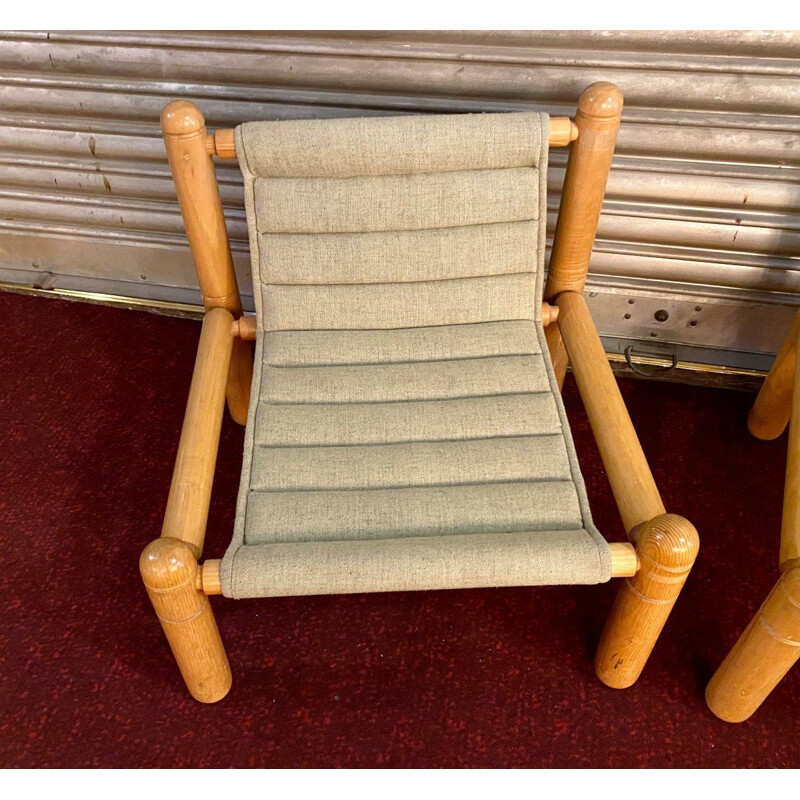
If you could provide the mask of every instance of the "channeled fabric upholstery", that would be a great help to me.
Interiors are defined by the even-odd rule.
[[[540,315],[545,233],[548,117],[533,113],[247,123],[236,130],[236,148],[244,179],[258,325],[255,368],[235,533],[222,565],[223,594],[234,597],[567,583],[595,583],[610,579],[610,551],[593,525],[560,398],[545,347]]]

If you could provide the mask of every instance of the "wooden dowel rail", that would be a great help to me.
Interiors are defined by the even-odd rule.
[[[226,389],[233,339],[230,334],[232,317],[229,311],[221,308],[214,308],[207,312],[203,321],[195,365],[161,535],[185,541],[197,558],[202,552],[225,402]]]
[[[611,554],[611,574],[612,578],[623,577],[631,577],[637,574],[640,564],[636,549],[630,542],[616,542],[608,544]]]
[[[220,129],[206,136],[206,150],[209,155],[215,155],[220,158],[225,159],[236,159],[235,142],[235,133],[234,129]]]
[[[549,327],[557,321],[559,314],[559,309],[557,305],[552,305],[546,302],[542,303],[542,323],[545,328]]]
[[[206,154],[223,159],[236,159],[234,129],[220,129],[207,135],[205,141]],[[550,124],[549,147],[566,146],[579,137],[579,126],[568,117],[550,117]]]
[[[568,117],[551,117],[549,121],[550,126],[549,139],[549,147],[557,147],[566,146],[577,139],[579,135],[579,127],[573,120]]]
[[[231,332],[233,336],[246,341],[252,341],[256,339],[257,325],[256,317],[248,315],[232,321]]]
[[[665,509],[651,472],[626,408],[583,295],[573,292],[565,292],[558,297],[557,303],[560,309],[559,325],[573,369],[574,374],[609,481],[627,533],[634,539],[637,527],[664,513]]]
[[[639,569],[639,560],[634,546],[628,542],[609,543],[609,548],[611,553],[612,577],[633,577]],[[196,590],[201,591],[208,595],[218,595],[222,594],[220,574],[221,570],[221,559],[208,559],[198,566],[195,584]]]
[[[221,582],[221,559],[207,559],[204,563],[198,566],[196,582],[196,589],[203,592],[207,595],[222,595]]]

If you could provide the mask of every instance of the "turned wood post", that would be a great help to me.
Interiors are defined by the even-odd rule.
[[[800,567],[785,572],[710,681],[706,690],[706,700],[711,711],[722,720],[730,722],[743,722],[755,712],[800,656]]]
[[[598,676],[605,684],[613,688],[627,688],[638,679],[690,572],[699,548],[699,537],[694,527],[682,517],[664,513],[640,527],[634,534],[640,569],[634,577],[627,578],[619,590],[599,644],[595,660],[595,669]]]
[[[557,304],[560,310],[558,321],[573,367],[574,376],[626,531],[629,535],[640,525],[666,512],[650,469],[605,353],[583,294],[567,291],[558,296]]]
[[[233,340],[231,333],[232,317],[226,309],[216,308],[206,313],[203,323],[172,480],[163,522],[161,536],[184,540],[198,559],[202,553],[225,403],[225,391]]]
[[[785,476],[779,564],[782,572],[800,565],[800,368],[796,359],[794,359],[793,390],[790,396],[790,418],[787,460]],[[800,326],[793,325],[792,335],[794,335],[795,349],[800,335]]]
[[[623,95],[617,86],[607,82],[598,82],[589,86],[581,95],[575,121],[578,131],[578,138],[571,146],[563,188],[544,294],[545,300],[553,300],[563,291],[582,292],[587,274],[617,135],[623,104]],[[559,385],[563,384],[568,361],[563,342],[558,334],[557,324],[548,328],[547,340]]]
[[[790,330],[783,341],[771,368],[761,388],[748,417],[748,428],[752,435],[763,440],[772,440],[781,435],[789,421],[791,414],[798,332],[800,334],[800,311],[798,311],[793,320]]]
[[[140,559],[140,571],[148,594],[189,691],[196,700],[205,703],[212,703],[222,699],[229,691],[232,681],[231,670],[207,596],[196,588],[198,565],[190,546],[178,539],[163,537],[151,543],[143,552]]]
[[[243,314],[213,162],[206,145],[207,136],[204,118],[196,105],[184,100],[176,100],[169,103],[162,112],[161,123],[167,153],[191,251],[193,256],[205,309],[224,308],[237,318]],[[226,392],[230,414],[238,424],[246,424],[253,364],[251,346],[240,338],[234,341]]]

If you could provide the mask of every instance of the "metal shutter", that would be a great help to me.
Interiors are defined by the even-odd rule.
[[[627,344],[677,353],[679,359],[737,367],[765,368],[787,326],[800,291],[800,32],[272,32],[268,33],[56,32],[0,33],[0,281],[53,289],[69,289],[161,301],[200,302],[160,136],[158,116],[168,99],[188,96],[203,109],[210,127],[231,126],[243,120],[407,113],[542,109],[556,115],[571,115],[580,91],[594,80],[612,80],[625,92],[626,108],[591,267],[590,302],[608,350],[621,352]],[[225,163],[217,170],[245,302],[250,290],[241,182],[236,165]],[[551,229],[555,219],[566,153],[553,150],[550,195]]]

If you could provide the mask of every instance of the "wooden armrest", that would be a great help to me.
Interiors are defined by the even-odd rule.
[[[191,547],[197,558],[202,552],[222,421],[225,407],[226,389],[233,342],[231,329],[233,318],[230,312],[221,308],[214,308],[205,313],[194,369],[161,535],[183,540]]]
[[[556,301],[560,310],[558,324],[569,356],[573,371],[611,486],[625,528],[630,538],[636,538],[635,528],[666,512],[606,355],[583,295],[568,291],[560,294]]]

